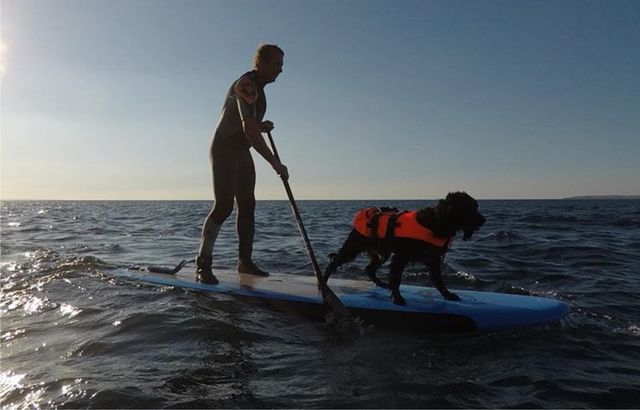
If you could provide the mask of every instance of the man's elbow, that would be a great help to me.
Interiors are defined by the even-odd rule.
[[[250,118],[243,121],[243,130],[246,136],[253,146],[256,140],[260,136],[260,132],[254,119]]]

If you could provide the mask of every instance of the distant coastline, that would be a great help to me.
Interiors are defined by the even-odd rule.
[[[587,195],[585,196],[575,196],[563,198],[561,199],[570,200],[589,200],[610,199],[618,200],[623,199],[640,199],[640,195]]]

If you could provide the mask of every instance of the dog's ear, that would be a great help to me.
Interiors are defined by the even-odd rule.
[[[444,199],[440,199],[436,208],[439,214],[443,216],[448,216],[451,212],[451,203],[450,198],[449,198],[451,194],[450,194]]]
[[[447,199],[441,199],[431,213],[432,219],[433,231],[436,236],[444,238],[454,236],[455,231],[452,227],[452,223],[451,219],[452,211],[451,201]]]
[[[456,204],[455,201],[455,193],[449,193],[445,199],[440,201],[439,208],[439,212],[440,212],[444,223],[445,221],[449,224],[454,216]]]

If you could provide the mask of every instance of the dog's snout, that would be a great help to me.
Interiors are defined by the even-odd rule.
[[[478,212],[476,211],[471,220],[470,219],[470,224],[473,228],[475,230],[479,229],[481,227],[485,224],[486,220],[484,216]]]

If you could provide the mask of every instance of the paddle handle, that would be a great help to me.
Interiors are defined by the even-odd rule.
[[[287,180],[282,179],[283,183],[299,228],[312,264],[315,273],[318,281],[323,287],[325,285],[320,267],[315,256],[312,246],[305,228],[298,208],[290,186]],[[270,144],[274,155],[278,161],[281,161],[273,139],[271,133],[267,132]]]

